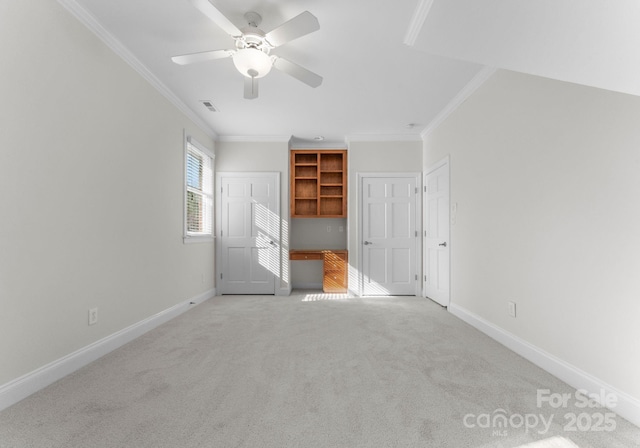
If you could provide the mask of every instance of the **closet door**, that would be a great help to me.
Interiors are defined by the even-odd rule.
[[[362,180],[362,242],[361,251],[363,259],[363,295],[415,295],[417,290],[417,260],[418,238],[416,226],[416,211],[418,194],[416,177],[372,177],[364,176]]]
[[[219,240],[218,261],[219,269],[218,294],[275,294],[275,279],[280,272],[279,251],[279,242],[280,226],[277,185],[279,185],[279,173],[219,173],[218,182],[220,225],[218,236]]]

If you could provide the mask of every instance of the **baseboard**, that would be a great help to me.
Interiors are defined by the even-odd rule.
[[[292,285],[292,289],[311,290],[321,290],[324,288],[323,287],[322,283],[293,283]]]
[[[640,400],[626,393],[619,390],[586,372],[510,333],[460,306],[451,303],[448,308],[451,313],[521,356],[575,388],[585,390],[589,393],[599,395],[603,392],[608,395],[613,394],[618,398],[616,406],[611,410],[620,416],[634,424],[640,427]]]
[[[149,331],[187,311],[191,307],[217,295],[214,288],[145,319],[50,363],[5,384],[0,387],[0,411],[5,409],[58,380],[81,368]]]

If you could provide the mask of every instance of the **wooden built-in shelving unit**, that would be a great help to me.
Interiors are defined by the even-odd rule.
[[[291,217],[296,218],[343,218],[347,216],[347,155],[345,150],[291,150],[291,164],[290,168],[291,184]]]

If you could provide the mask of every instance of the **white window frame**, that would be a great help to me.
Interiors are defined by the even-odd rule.
[[[184,177],[183,184],[183,239],[184,243],[212,242],[215,238],[214,211],[215,207],[214,200],[214,177],[215,170],[214,168],[215,154],[191,136],[185,133],[184,143],[183,172]],[[210,232],[203,233],[189,231],[187,223],[187,193],[192,190],[188,185],[187,175],[188,163],[188,154],[190,150],[199,154],[199,155],[210,159],[210,179],[205,179],[203,187],[208,191],[197,191],[197,193],[202,195],[208,202],[209,212],[203,217],[209,221],[210,227]]]

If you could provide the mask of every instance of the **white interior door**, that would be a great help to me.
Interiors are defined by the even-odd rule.
[[[218,182],[219,204],[218,261],[219,267],[218,294],[275,294],[275,279],[280,271],[279,242],[280,226],[278,197],[279,173],[219,173]]]
[[[362,206],[362,240],[361,244],[362,262],[362,291],[364,295],[415,295],[417,283],[417,262],[416,255],[418,243],[416,224],[416,211],[418,192],[417,183],[419,177],[372,177],[364,176],[362,180],[361,188]]]
[[[425,175],[425,199],[426,203],[425,210],[425,257],[424,261],[425,271],[425,296],[444,306],[448,306],[450,298],[450,244],[449,205],[450,201],[449,194],[449,165],[447,161]]]

